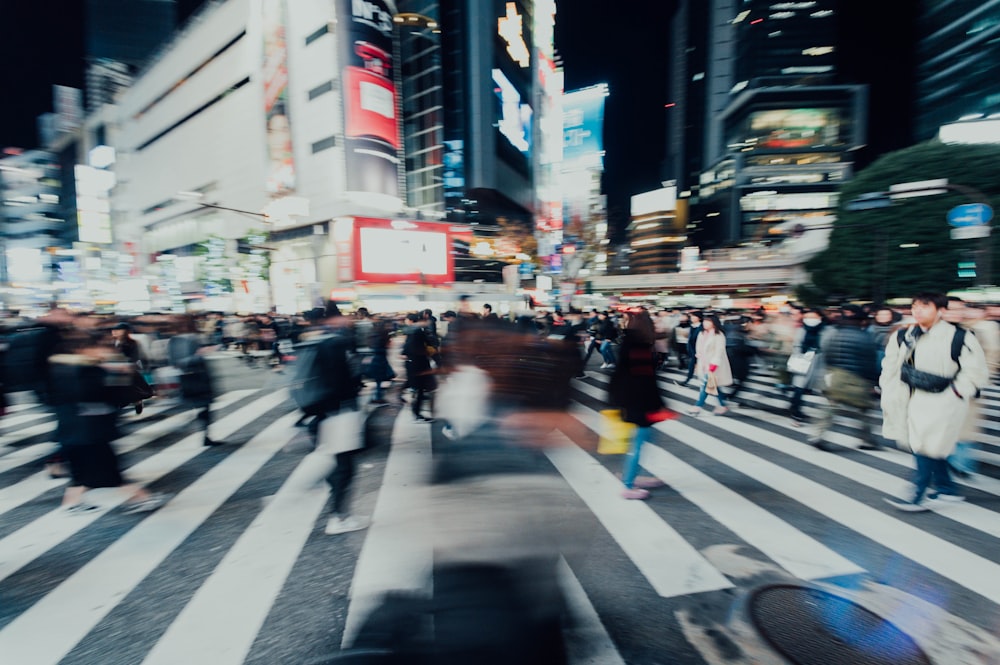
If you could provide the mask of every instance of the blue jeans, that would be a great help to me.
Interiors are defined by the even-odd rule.
[[[648,427],[637,427],[628,453],[625,460],[622,478],[624,485],[627,489],[632,489],[636,477],[638,473],[641,447],[649,438],[652,428]]]
[[[947,461],[946,459],[936,459],[915,453],[917,468],[914,478],[915,490],[913,503],[918,503],[922,500],[927,489],[933,485],[938,492],[944,494],[957,494],[957,488],[951,478]]]
[[[616,360],[611,341],[606,340],[602,340],[599,350],[606,364],[616,364]]]
[[[702,380],[699,396],[695,406],[699,408],[705,404],[708,395],[707,388],[708,374]],[[723,392],[720,387],[716,396],[720,406],[725,408],[725,402]]]

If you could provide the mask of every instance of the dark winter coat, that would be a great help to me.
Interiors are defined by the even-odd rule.
[[[609,396],[611,404],[621,409],[623,420],[647,428],[651,424],[646,414],[657,411],[664,406],[658,390],[652,343],[637,339],[636,334],[633,330],[625,329],[617,363],[609,385]]]

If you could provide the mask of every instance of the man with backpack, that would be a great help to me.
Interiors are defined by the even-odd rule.
[[[911,312],[916,323],[889,337],[879,383],[883,413],[883,436],[909,448],[916,457],[915,491],[911,499],[904,502],[888,501],[898,509],[911,512],[928,510],[931,505],[964,500],[951,478],[947,458],[954,450],[971,401],[988,382],[989,376],[984,352],[975,336],[945,321],[943,315],[948,306],[947,296],[935,293],[920,293],[913,298]],[[925,498],[926,493],[933,484],[935,491]]]
[[[314,416],[308,427],[316,445],[329,443],[334,452],[335,466],[327,478],[332,498],[331,515],[324,532],[331,535],[364,529],[368,526],[368,521],[350,515],[348,490],[353,481],[358,456],[364,452],[363,428],[353,426],[364,418],[362,413],[358,419],[350,417],[360,410],[358,398],[361,387],[360,365],[356,356],[353,320],[343,316],[335,303],[330,302],[325,312],[324,333],[297,352],[299,366],[292,384],[292,396],[304,414]]]

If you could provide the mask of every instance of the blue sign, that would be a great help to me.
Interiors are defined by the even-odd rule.
[[[989,223],[993,217],[993,209],[988,205],[980,203],[958,205],[950,210],[947,215],[949,225],[956,227],[960,227],[981,226]]]
[[[604,110],[607,88],[605,84],[565,93],[563,97],[563,113],[564,135],[563,160],[564,168],[602,168],[604,155],[603,140]]]

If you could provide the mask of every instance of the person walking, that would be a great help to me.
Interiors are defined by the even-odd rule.
[[[709,393],[716,395],[718,405],[713,412],[717,415],[723,415],[728,412],[722,388],[732,385],[733,381],[731,369],[726,352],[726,341],[719,318],[714,314],[704,315],[701,323],[702,329],[698,335],[695,351],[695,371],[701,380],[701,389],[697,402],[688,413],[693,416],[699,416]]]
[[[648,488],[662,486],[662,482],[652,479],[637,479],[642,444],[649,439],[653,422],[651,415],[665,409],[657,386],[654,356],[655,331],[653,321],[645,309],[634,309],[626,313],[623,328],[623,334],[618,363],[609,383],[609,402],[621,410],[623,421],[635,424],[636,428],[626,457],[622,477],[624,488],[622,496],[627,499],[645,499],[649,497]]]
[[[840,413],[852,416],[862,423],[863,441],[859,448],[865,450],[873,450],[881,447],[876,438],[872,414],[874,403],[874,387],[879,377],[877,347],[873,337],[866,329],[866,319],[863,311],[857,306],[849,305],[841,308],[842,314],[835,325],[822,335],[821,345],[823,362],[823,393],[829,403],[822,409],[816,432],[808,441],[821,450],[832,450],[824,440],[824,435],[832,425],[835,414]]]
[[[797,423],[802,424],[806,419],[802,409],[803,398],[806,392],[812,389],[816,377],[822,375],[820,354],[821,346],[821,338],[825,327],[823,319],[819,311],[811,309],[804,312],[801,320],[802,326],[796,330],[793,351],[801,357],[809,356],[811,360],[806,367],[794,372],[789,368],[791,387],[791,395],[789,401],[788,414]]]
[[[677,385],[684,386],[691,381],[695,374],[697,363],[697,347],[698,339],[702,331],[703,315],[698,312],[692,312],[688,314],[690,323],[687,339],[686,350],[686,356],[688,360],[687,371],[687,375],[683,382],[675,382]]]
[[[965,333],[942,318],[949,304],[947,297],[938,293],[921,293],[914,296],[911,311],[915,324],[890,337],[879,381],[883,414],[883,436],[912,451],[916,459],[913,494],[908,501],[886,500],[902,511],[925,511],[933,501],[964,501],[951,478],[947,458],[954,450],[971,401],[990,380],[984,352],[974,335]],[[932,485],[936,492],[925,496]]]
[[[433,416],[422,414],[422,407],[429,394],[433,392],[437,386],[437,381],[432,369],[431,360],[430,342],[426,329],[428,321],[416,313],[406,315],[406,322],[409,327],[402,350],[402,355],[406,357],[407,386],[414,391],[414,395],[411,407],[414,417],[419,421],[430,423],[434,421]],[[433,403],[431,399],[431,411],[433,414]]]

